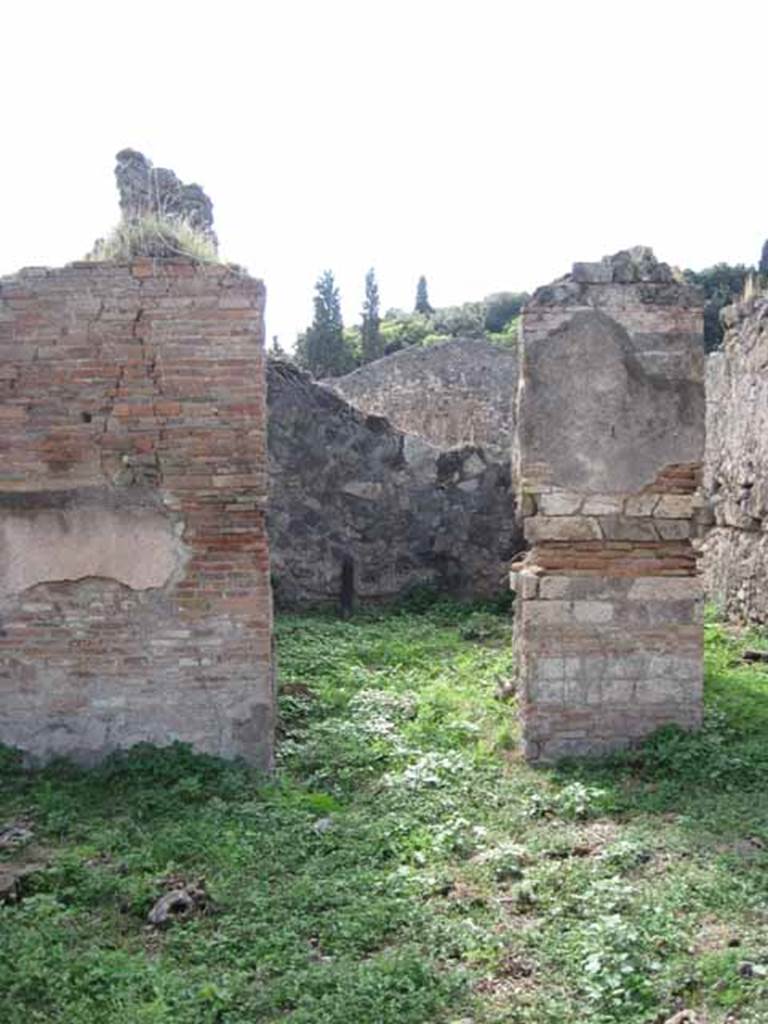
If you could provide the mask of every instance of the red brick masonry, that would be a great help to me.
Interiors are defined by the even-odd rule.
[[[271,762],[274,706],[271,649],[271,601],[265,515],[267,473],[262,284],[224,266],[142,260],[129,265],[77,263],[61,269],[29,269],[0,281],[0,421],[0,742],[21,748],[33,762],[64,753],[85,763],[143,740],[163,744],[178,739],[220,756],[240,756],[265,767]]]

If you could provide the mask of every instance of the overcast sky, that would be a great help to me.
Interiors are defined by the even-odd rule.
[[[765,114],[768,5],[762,2],[545,0],[255,0],[240,2],[29,0],[4,5],[1,17],[0,275],[27,265],[57,265],[81,257],[118,218],[113,154],[128,145],[204,187],[212,198],[223,254],[266,280],[268,292],[267,332],[288,347],[310,318],[313,283],[323,269],[332,268],[340,284],[347,323],[357,319],[367,267],[377,268],[383,306],[412,307],[418,275],[426,274],[435,306],[477,299],[493,291],[530,289],[567,271],[574,260],[588,260],[636,244],[650,245],[668,263],[699,268],[718,261],[755,263],[768,229]]]

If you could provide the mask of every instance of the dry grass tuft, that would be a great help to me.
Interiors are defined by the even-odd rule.
[[[183,218],[171,218],[154,215],[146,215],[135,220],[123,221],[115,227],[107,237],[98,241],[87,259],[100,262],[125,262],[139,257],[187,259],[204,263],[220,262],[213,241]]]

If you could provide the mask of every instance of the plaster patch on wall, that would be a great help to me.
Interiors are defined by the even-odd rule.
[[[0,512],[0,595],[17,594],[40,583],[78,580],[88,577],[100,577],[114,580],[135,590],[164,587],[184,561],[184,550],[174,533],[173,522],[158,512],[149,509],[119,510],[89,506]]]

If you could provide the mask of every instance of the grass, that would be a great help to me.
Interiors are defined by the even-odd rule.
[[[707,626],[707,726],[695,737],[664,729],[639,751],[596,764],[535,771],[518,760],[513,706],[494,699],[494,689],[511,671],[509,620],[501,613],[436,604],[424,611],[366,615],[344,623],[325,616],[284,616],[277,622],[282,692],[279,772],[272,780],[181,748],[135,750],[90,773],[60,764],[30,775],[18,773],[9,754],[0,777],[0,822],[26,819],[35,833],[30,846],[2,856],[45,859],[50,866],[26,878],[20,902],[0,908],[0,1020],[5,1024],[61,1021],[67,1024],[255,1024],[502,1024],[647,1024],[665,1020],[682,1006],[694,1007],[707,1024],[768,1022],[768,673],[739,662],[740,648],[766,641],[759,636],[739,637],[716,623]],[[159,932],[146,926],[146,913],[170,877],[205,881],[216,911]]]
[[[216,247],[212,239],[182,218],[146,214],[139,218],[121,221],[106,238],[99,240],[88,258],[98,262],[125,262],[140,257],[186,259],[204,263],[219,262]]]

